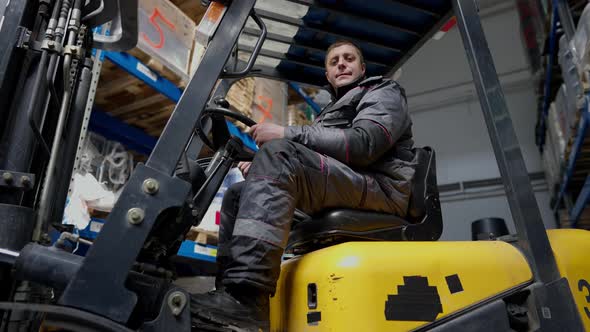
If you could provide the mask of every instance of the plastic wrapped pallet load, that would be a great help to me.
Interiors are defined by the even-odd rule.
[[[557,94],[555,101],[555,105],[556,111],[558,118],[558,122],[564,137],[566,141],[569,139],[576,128],[578,121],[578,116],[577,118],[578,111],[576,99],[575,95],[570,91],[567,88],[565,84],[562,84]]]
[[[565,141],[558,122],[558,114],[554,103],[552,103],[550,109],[548,117],[548,127],[546,143],[542,155],[543,164],[550,193],[555,193],[561,180],[561,177],[563,170],[564,161],[563,156],[565,149]]]
[[[566,37],[562,36],[559,41],[558,62],[560,65],[564,84],[572,97],[579,98],[583,95],[583,90],[580,73],[578,69],[579,61],[577,58],[575,50],[572,43],[568,43]]]
[[[578,67],[579,73],[588,72],[590,69],[590,4],[587,4],[578,22],[578,27],[577,25],[576,31],[572,40],[571,45],[575,53],[575,57]]]
[[[549,110],[548,119],[548,130],[547,134],[549,138],[554,146],[555,156],[556,159],[561,161],[565,160],[564,155],[566,148],[566,140],[562,129],[559,123],[559,115],[555,103],[552,103]]]

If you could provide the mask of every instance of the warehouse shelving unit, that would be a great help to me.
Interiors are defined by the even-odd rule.
[[[579,224],[583,212],[587,209],[590,202],[590,134],[590,92],[581,87],[579,92],[571,91],[568,98],[577,98],[572,104],[581,105],[576,111],[575,118],[575,123],[569,136],[565,138],[566,147],[564,155],[562,177],[554,200],[553,209],[557,217],[563,201],[571,227],[576,228],[582,225]],[[549,45],[547,67],[545,74],[545,81],[542,118],[540,119],[541,135],[545,135],[550,104],[553,69],[558,45],[558,30],[562,29],[565,40],[570,41],[574,34],[575,27],[568,3],[564,0],[554,0],[552,6],[551,30],[549,32]],[[572,73],[570,69],[568,72],[562,72],[563,77],[572,78]],[[545,141],[541,138],[539,146],[543,149]],[[584,86],[580,81],[579,86]],[[579,83],[574,81],[574,85]]]
[[[182,90],[173,83],[159,74],[150,70],[148,66],[144,64],[132,55],[122,52],[106,52],[105,58],[112,62],[131,75],[135,77],[149,86],[159,93],[165,96],[176,104],[182,95]],[[257,147],[253,139],[248,135],[239,130],[232,122],[227,121],[228,128],[231,134],[241,138],[246,146],[255,151]],[[134,143],[144,144],[145,139],[139,134],[128,137],[133,141],[135,141],[130,143]],[[112,121],[118,121],[114,117]],[[116,126],[115,122],[112,124]]]

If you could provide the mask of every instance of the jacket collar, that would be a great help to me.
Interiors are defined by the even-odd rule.
[[[362,76],[357,80],[339,88],[335,89],[329,84],[323,87],[331,94],[333,101],[337,101],[338,100],[347,93],[358,86],[363,86],[376,81],[382,80],[383,76],[376,76],[370,77]]]
[[[363,75],[356,80],[344,86],[335,89],[332,85],[328,84],[327,89],[330,93],[335,101],[339,99],[349,91],[353,89],[358,86],[360,82],[362,82],[365,78]]]

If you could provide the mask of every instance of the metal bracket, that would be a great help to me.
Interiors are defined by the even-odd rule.
[[[18,172],[4,170],[0,170],[0,187],[12,188],[16,188],[25,190],[29,190],[35,187],[35,174]]]
[[[76,59],[80,59],[84,53],[82,47],[73,45],[66,45],[63,53],[66,54],[72,55],[72,57]]]
[[[530,286],[531,294],[530,298],[528,299],[529,307],[533,309],[532,318],[537,321],[543,331],[584,331],[582,320],[566,278],[561,278],[557,280],[546,284],[536,283]]]
[[[190,295],[185,291],[179,288],[172,288],[167,293],[162,302],[159,314],[156,319],[153,320],[144,324],[141,330],[147,332],[171,331],[186,332],[191,331],[190,302]]]
[[[188,302],[188,298],[186,294],[180,291],[175,291],[171,293],[170,292],[167,298],[167,303],[169,308],[171,312],[174,316],[178,316],[182,313],[186,306]]]
[[[62,54],[63,50],[63,46],[59,43],[53,40],[49,39],[44,39],[41,43],[40,48],[43,50],[47,50],[48,52],[53,53]]]
[[[122,323],[128,320],[137,302],[137,295],[126,288],[125,281],[128,274],[156,221],[161,213],[171,208],[180,208],[184,203],[190,192],[190,184],[180,179],[166,175],[145,165],[138,165],[122,193],[116,205],[88,253],[83,264],[68,285],[59,301],[60,304],[79,308],[105,316]],[[145,192],[143,188],[146,180],[157,181],[159,185],[157,193]],[[103,269],[107,264],[110,269]]]
[[[17,37],[15,45],[18,48],[25,49],[29,49],[29,45],[31,41],[31,31],[29,30],[25,27],[19,26],[17,29]]]

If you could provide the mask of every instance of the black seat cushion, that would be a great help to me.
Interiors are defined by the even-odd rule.
[[[302,254],[328,246],[353,240],[357,241],[396,240],[401,240],[403,236],[402,232],[409,223],[403,219],[390,214],[348,209],[342,209],[340,210],[332,210],[320,215],[304,218],[304,214],[298,212],[298,220],[294,222],[287,247],[287,251],[298,254]]]
[[[367,232],[380,229],[387,229],[393,227],[399,227],[409,224],[405,220],[394,215],[368,211],[345,209],[332,210],[320,215],[315,216],[311,218],[297,222],[293,228],[292,232],[296,232],[303,229],[307,232],[314,233],[318,233],[333,230],[337,230],[341,232],[353,232],[358,233]]]

